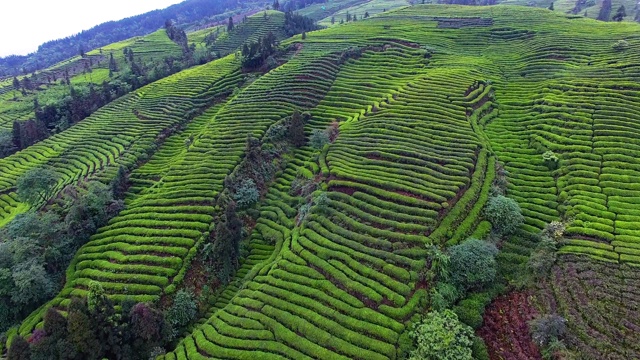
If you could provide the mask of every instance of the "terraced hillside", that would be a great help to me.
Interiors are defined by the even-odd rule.
[[[83,245],[68,270],[65,290],[23,322],[18,332],[25,337],[38,327],[48,306],[65,311],[72,297],[86,295],[90,284],[100,283],[108,297],[120,306],[127,300],[162,303],[182,287],[193,260],[202,256],[220,221],[219,195],[230,187],[230,175],[250,158],[248,137],[262,139],[278,131],[282,121],[299,112],[306,112],[305,132],[310,140],[335,122],[340,124],[334,140],[321,147],[311,142],[292,150],[253,208],[239,269],[228,284],[216,284],[202,317],[169,350],[163,359],[246,358],[288,359],[395,359],[404,357],[412,324],[432,305],[428,277],[430,245],[445,248],[488,233],[490,226],[483,212],[496,177],[507,174],[506,195],[518,202],[524,215],[523,236],[508,238],[498,244],[511,260],[525,262],[538,240],[536,236],[551,221],[562,220],[567,225],[550,278],[538,284],[533,301],[541,312],[555,312],[567,319],[567,345],[581,358],[638,358],[637,267],[640,263],[640,225],[636,129],[640,119],[640,25],[612,24],[530,8],[505,6],[477,7],[417,5],[384,12],[365,20],[298,35],[280,44],[289,51],[276,68],[246,84],[235,54],[154,83],[106,107],[76,126],[0,162],[0,191],[6,202],[0,225],[22,211],[13,194],[16,179],[27,170],[41,165],[58,172],[60,188],[92,174],[113,173],[117,164],[134,168],[125,209]],[[256,37],[271,29],[283,14],[269,11],[261,27],[255,27],[251,17],[245,25]],[[221,52],[236,49],[251,36],[238,40],[230,34],[219,43]],[[177,131],[168,130],[189,123]]]

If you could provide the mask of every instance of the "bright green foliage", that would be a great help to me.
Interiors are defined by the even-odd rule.
[[[409,360],[472,360],[473,331],[471,328],[459,322],[458,318],[455,313],[449,310],[445,310],[442,312],[430,312],[415,326],[411,334],[417,347],[411,352]]]
[[[17,180],[17,193],[20,198],[31,205],[34,206],[46,200],[50,195],[54,187],[57,183],[57,175],[53,171],[41,168],[37,168],[27,172]]]
[[[485,241],[474,239],[469,239],[464,242],[449,249],[450,261],[450,281],[455,286],[463,293],[470,290],[476,289],[481,289],[494,281],[496,274],[496,264],[495,257],[498,252],[497,248],[492,244]]]
[[[491,223],[495,232],[502,236],[511,234],[523,224],[524,220],[520,207],[516,201],[501,195],[499,195],[489,199],[484,211],[486,217]]]

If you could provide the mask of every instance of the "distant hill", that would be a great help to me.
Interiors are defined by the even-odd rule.
[[[10,76],[27,73],[46,68],[61,61],[77,55],[82,47],[86,51],[136,36],[146,35],[161,28],[167,19],[173,19],[179,26],[199,21],[215,20],[216,15],[223,19],[227,12],[232,13],[245,9],[258,8],[264,8],[268,1],[252,0],[239,2],[238,0],[188,0],[161,10],[156,10],[117,21],[112,21],[101,24],[72,36],[47,42],[39,46],[38,50],[31,54],[22,56],[12,55],[0,59],[0,77]]]

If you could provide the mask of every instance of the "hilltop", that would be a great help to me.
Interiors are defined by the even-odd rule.
[[[111,53],[118,68],[133,67],[137,59],[172,57],[184,61],[187,48],[210,55],[111,100],[79,122],[0,160],[0,254],[0,307],[0,319],[20,323],[7,332],[11,349],[62,358],[64,351],[52,344],[60,340],[79,359],[97,353],[108,358],[158,356],[163,359],[243,358],[288,359],[431,359],[446,353],[459,359],[539,359],[543,356],[622,359],[640,357],[637,279],[640,256],[639,169],[635,134],[640,117],[640,25],[631,22],[609,23],[541,8],[504,5],[490,6],[418,5],[378,0],[342,3],[338,8],[314,3],[298,11],[308,18],[273,10],[259,12],[241,21],[184,34],[170,28],[96,49],[59,67],[94,62],[91,72],[69,71],[72,83],[97,83],[109,77]],[[32,178],[43,191],[31,197],[23,185]],[[46,281],[28,282],[30,271]],[[336,22],[349,12],[356,20]],[[73,245],[58,239],[76,235]],[[317,30],[310,18],[329,27]]]

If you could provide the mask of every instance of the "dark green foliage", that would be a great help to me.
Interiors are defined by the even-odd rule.
[[[238,217],[236,211],[236,205],[234,201],[229,201],[225,209],[225,213],[221,218],[216,227],[213,252],[214,256],[214,262],[215,266],[218,271],[218,279],[224,283],[228,282],[238,266],[239,249],[239,245],[242,238],[242,222]]]
[[[261,67],[267,59],[275,53],[277,49],[277,40],[274,34],[270,31],[263,37],[258,38],[256,42],[252,41],[243,45],[241,53],[242,57],[242,66],[246,69],[256,69]]]
[[[557,249],[557,245],[556,241],[546,236],[542,236],[536,248],[532,253],[527,263],[527,266],[534,278],[539,279],[546,278],[555,262],[557,257],[556,253]]]
[[[251,206],[259,200],[260,194],[257,187],[255,183],[252,179],[244,179],[238,187],[235,192],[234,199],[237,204],[240,208],[246,208]]]
[[[411,335],[416,345],[409,358],[411,360],[461,360],[472,359],[473,332],[471,328],[461,323],[458,319],[455,313],[449,310],[445,310],[442,312],[430,312],[412,329]]]
[[[318,129],[314,129],[311,136],[310,137],[309,141],[311,146],[317,149],[322,149],[326,144],[330,143],[330,140],[328,132],[323,130]]]
[[[19,306],[27,308],[32,304],[37,304],[49,298],[53,293],[54,289],[54,285],[50,275],[48,275],[43,265],[38,258],[34,258],[15,265],[11,268],[14,288],[11,297],[11,301]]]
[[[290,36],[320,29],[311,18],[289,11],[285,13],[285,18],[284,29],[287,35]]]
[[[231,15],[228,20],[227,27],[227,31],[229,32],[233,30],[234,29],[234,25],[233,18]]]
[[[27,172],[17,180],[17,193],[21,200],[26,202],[33,206],[38,204],[47,200],[57,182],[57,174],[50,170],[42,168],[36,168]]]
[[[452,310],[458,315],[459,320],[475,329],[479,329],[482,326],[485,307],[491,302],[491,296],[486,293],[476,293],[469,297],[459,302]]]
[[[65,222],[68,228],[68,234],[79,243],[84,243],[92,233],[93,234],[99,228],[106,225],[107,221],[118,213],[123,207],[123,203],[113,199],[113,193],[112,189],[102,183],[94,182],[90,182],[87,186],[88,188],[85,193],[74,202],[65,218]]]
[[[63,338],[67,336],[67,319],[63,316],[58,311],[53,308],[49,308],[46,312],[44,318],[44,330],[47,336],[51,337],[55,339],[59,339]]]
[[[435,311],[441,311],[451,307],[460,296],[458,289],[454,285],[441,281],[439,281],[431,292],[431,305]]]
[[[190,292],[183,290],[177,292],[172,305],[166,313],[166,320],[167,324],[170,328],[170,340],[176,339],[180,333],[190,322],[194,320],[197,314],[197,304],[194,295]]]
[[[144,303],[139,303],[134,305],[130,312],[130,324],[133,335],[147,342],[157,341],[160,339],[163,332],[164,320],[162,313]],[[182,292],[178,292],[174,301],[174,305],[175,305]]]
[[[554,11],[554,2],[551,2],[548,8],[548,10]]]
[[[114,198],[119,200],[124,199],[125,194],[127,190],[128,186],[127,176],[125,168],[123,166],[119,166],[117,174],[110,184],[112,193]]]
[[[482,338],[478,336],[474,336],[473,339],[472,351],[472,355],[474,360],[489,360],[490,358],[489,356],[487,347],[485,343]]]
[[[31,353],[30,348],[28,343],[25,339],[20,336],[14,337],[10,347],[9,348],[7,354],[7,360],[31,360]]]
[[[460,292],[464,293],[470,290],[479,290],[490,284],[494,281],[496,274],[496,264],[495,257],[499,251],[493,244],[480,240],[474,239],[470,239],[449,249],[450,259],[450,280],[453,285],[457,287]]]
[[[502,195],[498,195],[490,198],[486,206],[484,211],[486,219],[491,222],[494,232],[500,236],[508,235],[513,233],[523,224],[524,220],[520,207],[516,201]]]
[[[627,15],[624,5],[620,5],[612,19],[617,22],[621,22]]]
[[[0,129],[0,158],[5,157],[14,153],[17,149],[14,143],[13,138],[12,131],[5,129]]]
[[[529,322],[529,326],[531,334],[533,340],[538,346],[543,347],[549,345],[552,341],[560,339],[566,333],[566,320],[560,316],[554,314],[550,315],[544,315]]]
[[[95,359],[99,356],[96,350],[99,349],[100,345],[96,337],[94,325],[84,299],[76,298],[72,298],[68,311],[68,319],[67,317],[69,335],[68,340],[78,354],[84,356],[88,359]]]
[[[297,147],[300,147],[306,145],[306,138],[304,132],[304,126],[305,124],[302,116],[298,110],[294,110],[291,120],[289,131],[289,139],[292,144]]]

